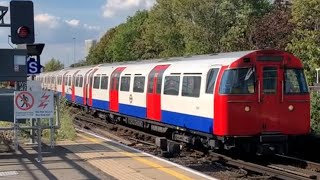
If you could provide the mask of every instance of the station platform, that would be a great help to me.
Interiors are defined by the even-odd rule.
[[[53,150],[46,146],[43,147],[43,163],[36,162],[37,152],[35,151],[37,147],[22,146],[17,153],[0,153],[0,178],[9,179],[98,179],[102,179],[111,180],[115,179],[124,180],[193,180],[216,179],[199,172],[173,163],[126,146],[105,138],[86,132],[78,132],[77,137],[75,141],[68,141],[58,142],[56,147]]]

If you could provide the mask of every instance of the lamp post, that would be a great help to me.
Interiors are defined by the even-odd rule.
[[[76,46],[76,39],[77,38],[73,37],[73,47],[74,45],[73,50],[73,55],[74,65],[76,62],[75,52]]]

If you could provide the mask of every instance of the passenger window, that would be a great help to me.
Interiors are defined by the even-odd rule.
[[[83,76],[80,76],[78,84],[78,87],[83,87]]]
[[[68,77],[65,77],[64,79],[64,83],[67,87],[68,83]]]
[[[120,91],[129,91],[130,87],[130,77],[121,77],[121,84]]]
[[[277,84],[277,67],[264,67],[263,70],[263,92],[266,94],[276,94]]]
[[[166,76],[165,79],[164,90],[164,94],[169,95],[179,95],[179,90],[180,80],[180,76]]]
[[[144,92],[145,77],[141,76],[137,76],[135,77],[134,78],[134,83],[133,92],[137,92],[142,93]]]
[[[104,74],[101,79],[101,89],[108,89],[108,76],[104,76]]]
[[[183,79],[182,96],[193,97],[199,97],[200,95],[200,94],[201,76],[184,76]]]
[[[95,89],[99,89],[100,87],[100,76],[95,76],[94,78],[93,85],[94,90]]]
[[[210,69],[207,75],[206,88],[206,93],[209,94],[213,94],[215,83],[217,75],[219,70],[218,68],[213,68],[215,69]]]

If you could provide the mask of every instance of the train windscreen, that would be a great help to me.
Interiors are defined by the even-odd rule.
[[[285,93],[288,94],[301,94],[308,93],[308,89],[305,77],[302,69],[286,69],[285,72]]]
[[[255,73],[254,68],[241,68],[237,69],[234,69],[226,70],[223,75],[221,82],[220,89],[220,93],[223,94],[253,94],[255,90]]]

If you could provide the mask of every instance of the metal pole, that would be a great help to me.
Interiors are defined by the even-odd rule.
[[[50,147],[53,148],[54,148],[54,129],[53,122],[53,118],[51,118],[49,119],[50,133]]]
[[[35,144],[35,131],[31,128],[30,131],[30,144]],[[34,127],[35,123],[34,124],[34,120],[32,117],[30,120],[30,127],[33,127]]]
[[[73,37],[74,48],[73,49],[74,63],[75,64],[76,63],[75,50],[76,43],[76,39],[77,38]]]
[[[38,133],[38,155],[37,162],[41,163],[42,161],[42,151],[41,147],[42,149],[41,145],[42,147],[41,138],[41,125],[40,121],[41,123],[40,119],[37,119]]]
[[[16,119],[16,117],[14,114],[14,145],[16,153],[18,150],[18,123]]]

